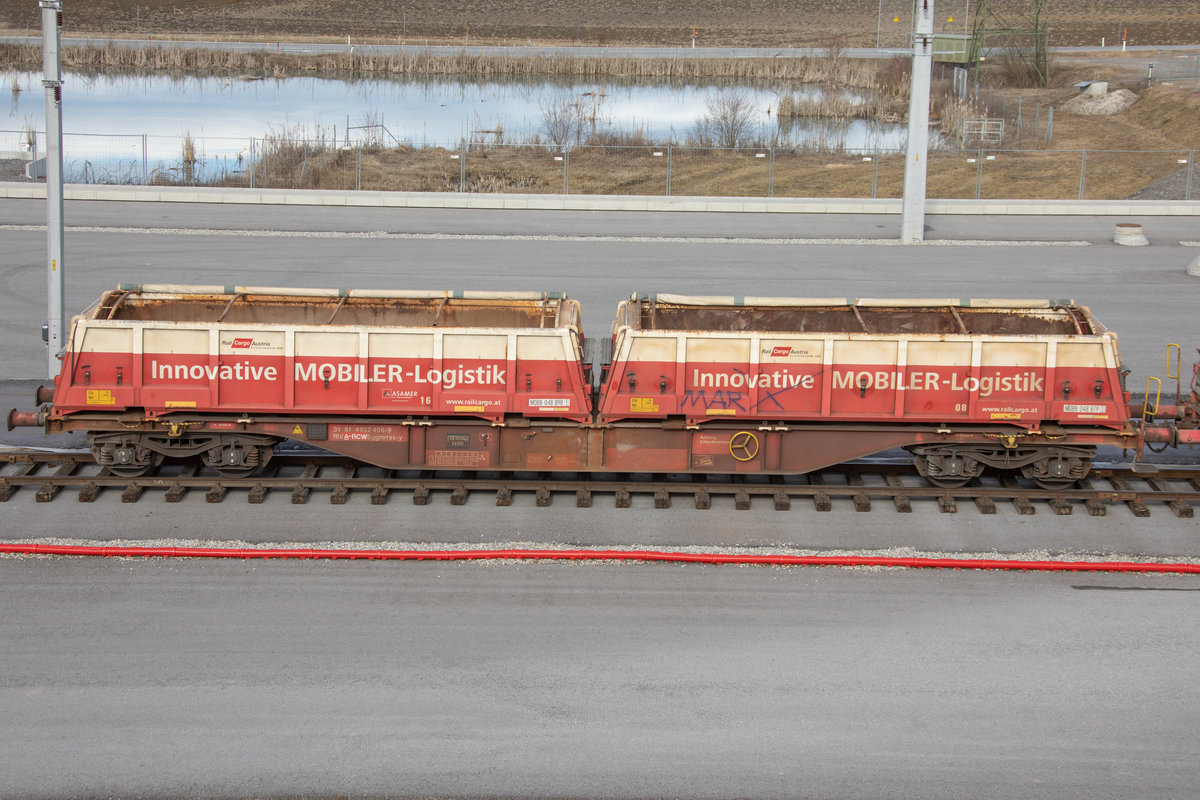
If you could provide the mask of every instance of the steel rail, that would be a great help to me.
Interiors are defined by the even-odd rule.
[[[695,563],[723,565],[871,567],[1060,572],[1099,572],[1200,574],[1200,564],[1181,562],[1081,561],[829,555],[745,554],[713,552],[705,553],[647,550],[615,550],[495,549],[473,550],[368,550],[313,548],[286,548],[143,547],[0,542],[0,553],[30,555],[79,556],[134,558],[310,559],[333,560],[441,561],[524,560],[617,561]]]

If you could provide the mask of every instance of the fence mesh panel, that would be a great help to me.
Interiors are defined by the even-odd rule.
[[[663,196],[669,193],[669,167],[672,155],[668,147],[622,146],[577,146],[570,150],[569,191],[573,194],[607,194]]]
[[[64,179],[70,183],[341,190],[674,196],[901,198],[906,156],[902,150],[834,151],[787,148],[723,148],[674,145],[581,145],[563,149],[549,144],[462,144],[384,146],[381,142],[338,144],[327,138],[303,139],[288,135],[253,138],[185,136],[63,134]],[[1192,200],[1199,196],[1192,151],[1037,150],[992,148],[931,149],[927,163],[927,197],[953,199],[1125,199]],[[45,156],[44,132],[0,130],[0,158],[17,165],[5,172],[13,176],[30,156]]]

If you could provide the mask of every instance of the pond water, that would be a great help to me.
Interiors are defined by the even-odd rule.
[[[376,141],[386,146],[398,143],[456,148],[462,140],[519,143],[538,137],[547,142],[549,108],[555,104],[570,105],[600,131],[612,134],[638,134],[657,143],[683,142],[708,109],[710,98],[731,87],[704,84],[594,83],[551,81],[528,83],[445,79],[348,81],[311,77],[260,80],[201,77],[188,78],[66,74],[63,89],[64,160],[69,164],[85,160],[93,165],[124,157],[135,161],[178,160],[182,138],[189,134],[206,155],[230,158],[246,153],[249,139],[284,133],[308,139]],[[857,120],[839,123],[826,120],[777,119],[778,89],[743,85],[752,107],[750,139],[782,147],[815,147],[852,152],[901,149],[905,144],[905,126]],[[0,123],[0,152],[28,148],[24,130],[45,131],[45,106],[40,73],[0,72],[1,90],[11,95],[6,121]],[[812,95],[823,90],[811,87],[787,88],[794,95]]]

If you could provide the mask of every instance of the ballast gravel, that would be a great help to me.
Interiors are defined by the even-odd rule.
[[[9,539],[10,543],[70,546],[156,548],[195,548],[231,550],[368,551],[460,552],[473,551],[508,551],[638,552],[764,556],[799,556],[981,560],[1107,562],[1200,564],[1199,557],[1150,557],[1145,555],[1036,549],[1013,553],[990,552],[976,553],[925,551],[904,547],[869,550],[818,550],[771,546],[739,547],[689,546],[671,547],[636,545],[617,547],[589,547],[557,542],[515,542],[482,544],[447,542],[441,543],[388,541],[384,542],[365,542],[351,541],[252,543],[234,540],[162,539],[152,540],[112,540],[102,541],[67,538],[40,538],[31,540]],[[562,559],[550,562],[565,565],[642,564],[650,562],[603,559],[582,561]],[[0,558],[75,558],[84,556],[64,556],[49,554],[0,554]],[[500,566],[534,559],[500,558],[476,562],[489,566]],[[797,569],[807,565],[743,564],[731,566]],[[871,570],[900,569],[905,567],[861,566],[842,568]],[[112,556],[119,559],[134,560],[144,556]]]

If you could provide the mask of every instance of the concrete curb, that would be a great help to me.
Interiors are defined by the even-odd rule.
[[[901,199],[685,197],[539,194],[485,194],[425,192],[335,191],[188,187],[122,186],[67,184],[64,190],[66,200],[361,207],[506,209],[513,210],[567,210],[825,214],[901,214]],[[1200,201],[953,200],[949,199],[928,199],[925,213],[943,215],[1189,216],[1200,216]],[[45,199],[45,185],[38,183],[0,182],[0,199]]]

